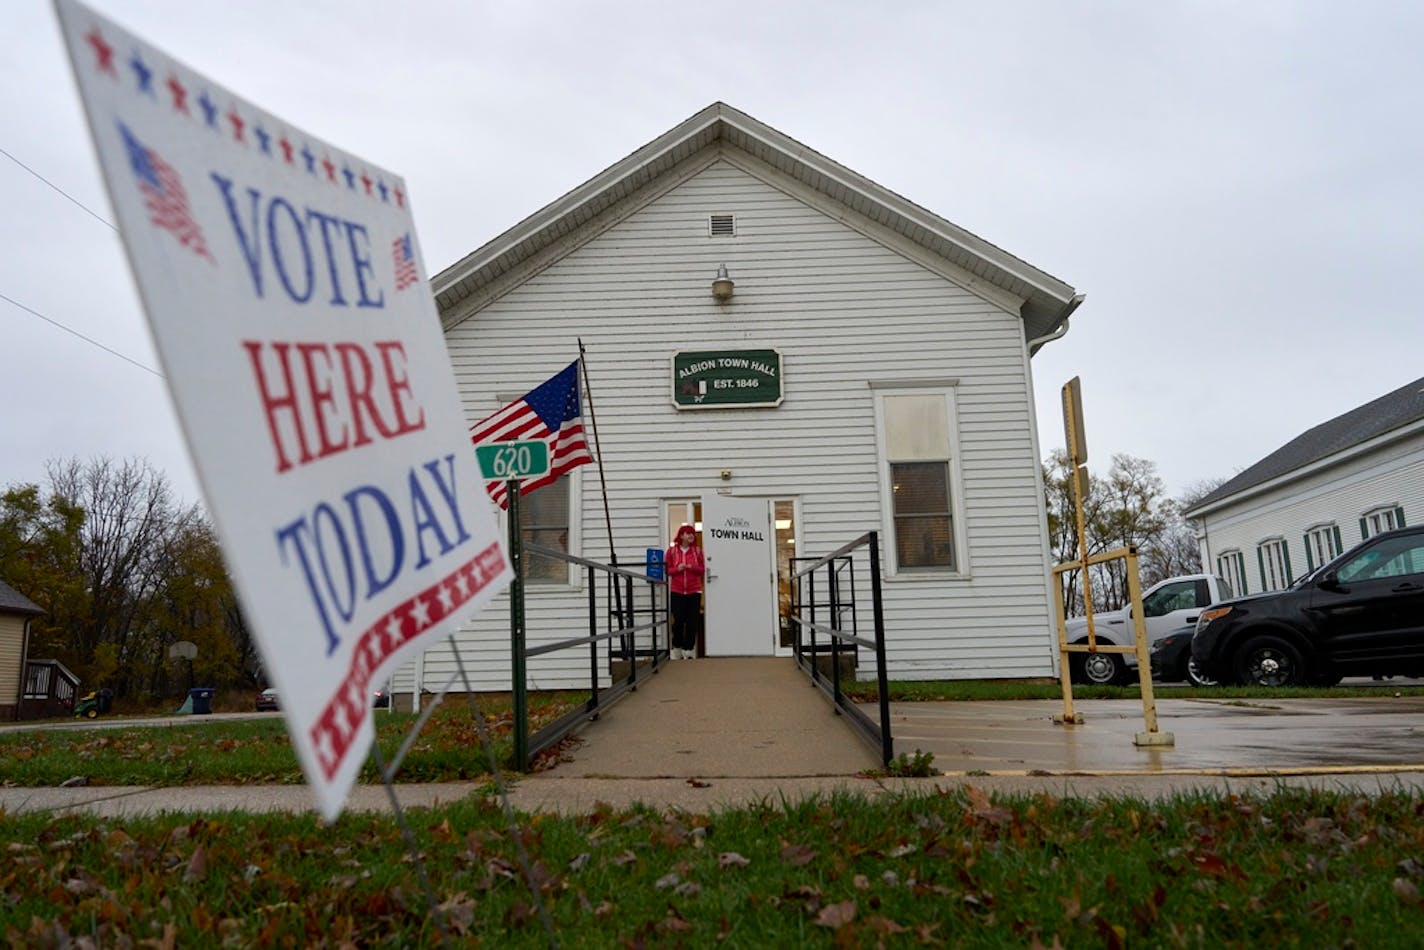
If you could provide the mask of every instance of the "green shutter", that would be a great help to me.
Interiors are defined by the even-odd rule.
[[[1395,510],[1396,527],[1402,528],[1407,526],[1405,520],[1403,506],[1398,506]]]
[[[1338,525],[1332,525],[1333,536],[1335,544],[1334,555],[1337,556],[1343,552],[1343,547],[1341,535]]]
[[[1264,566],[1264,556],[1261,545],[1257,545],[1256,551],[1258,558],[1258,567],[1263,591],[1268,591],[1270,588]]]
[[[1282,551],[1284,568],[1285,572],[1286,584],[1288,587],[1293,581],[1293,573],[1291,567],[1291,563],[1288,543],[1282,537]]]
[[[1243,596],[1249,592],[1249,584],[1245,568],[1244,556],[1238,551],[1235,555],[1237,566],[1237,573],[1243,589],[1238,594]]]
[[[1369,535],[1368,531],[1367,520],[1362,517],[1359,522],[1361,540],[1367,539]]]
[[[1307,562],[1307,571],[1313,570],[1315,566],[1313,560],[1312,544],[1311,535],[1308,533],[1303,536],[1303,541]]]

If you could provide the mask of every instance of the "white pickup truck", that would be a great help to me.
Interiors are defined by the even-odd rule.
[[[1211,604],[1235,597],[1229,583],[1217,575],[1194,574],[1167,578],[1150,587],[1141,598],[1149,649],[1153,642],[1184,626],[1195,624],[1201,611]],[[1136,654],[1102,653],[1069,653],[1073,682],[1094,685],[1112,685],[1127,681],[1136,664]],[[1094,629],[1096,642],[1122,646],[1132,645],[1134,635],[1130,604],[1121,610],[1094,612]],[[1084,616],[1067,619],[1065,626],[1067,642],[1072,643],[1088,643],[1087,620]]]

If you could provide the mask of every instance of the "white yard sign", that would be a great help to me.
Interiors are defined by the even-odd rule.
[[[370,686],[478,609],[509,582],[510,572],[468,437],[433,300],[425,281],[403,180],[267,114],[78,3],[56,3],[107,185],[173,398],[249,624],[254,629],[306,776],[327,819],[338,815],[374,737]]]

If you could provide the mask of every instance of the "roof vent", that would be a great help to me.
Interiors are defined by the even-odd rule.
[[[709,218],[709,237],[736,237],[736,223],[734,214],[711,214]]]

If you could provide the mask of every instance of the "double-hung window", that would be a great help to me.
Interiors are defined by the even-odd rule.
[[[1405,526],[1403,508],[1399,506],[1390,505],[1371,509],[1360,518],[1361,540],[1366,539],[1381,533]]]
[[[1304,545],[1307,561],[1307,569],[1312,570],[1332,560],[1341,553],[1341,540],[1339,527],[1332,523],[1312,526],[1304,533]]]
[[[1247,593],[1245,562],[1242,553],[1238,550],[1229,550],[1221,553],[1216,559],[1217,573],[1229,583],[1231,590],[1243,595]]]
[[[1284,538],[1271,538],[1258,544],[1257,552],[1263,590],[1268,591],[1282,590],[1289,586],[1292,581],[1289,554]]]
[[[937,573],[968,573],[964,549],[962,505],[957,473],[957,428],[953,385],[911,387],[878,387],[875,392],[877,427],[881,457],[881,489],[890,540],[887,559],[891,574]]]
[[[565,475],[520,497],[519,514],[521,541],[559,550],[566,553],[570,552],[571,502],[570,475]],[[530,584],[567,584],[570,580],[570,566],[567,562],[530,552],[524,558],[524,580]]]

